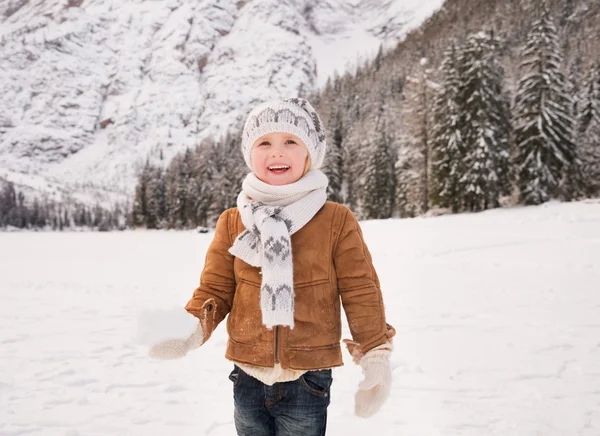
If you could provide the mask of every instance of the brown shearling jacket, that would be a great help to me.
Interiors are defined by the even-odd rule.
[[[237,208],[227,209],[219,218],[213,240],[208,249],[199,285],[185,309],[200,319],[205,332],[204,342],[208,339],[218,324],[228,315],[227,328],[229,337],[226,353],[226,359],[257,366],[272,367],[279,362],[283,368],[303,370],[329,368],[342,365],[340,299],[345,312],[350,330],[359,352],[364,353],[377,346],[383,344],[396,333],[386,322],[383,302],[378,278],[359,225],[353,213],[344,206],[328,201],[314,217],[291,237],[294,272],[294,329],[281,325],[269,330],[263,325],[260,304],[261,271],[227,252],[238,234],[245,229]]]

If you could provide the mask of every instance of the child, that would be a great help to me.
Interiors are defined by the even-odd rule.
[[[355,399],[355,413],[365,418],[375,413],[387,398],[391,387],[391,370],[389,364],[394,329],[386,323],[380,285],[358,223],[351,211],[342,205],[326,201],[327,178],[319,169],[323,162],[326,146],[325,134],[319,116],[306,100],[294,98],[261,104],[249,114],[242,133],[242,153],[250,169],[237,200],[237,207],[225,211],[218,220],[213,241],[208,249],[199,285],[185,309],[200,320],[196,332],[185,340],[170,340],[150,348],[150,356],[166,359],[180,357],[207,341],[216,327],[227,316],[228,342],[225,357],[235,363],[230,375],[234,392],[234,419],[238,435],[324,435],[332,380],[331,368],[343,365],[340,343],[341,335],[340,299],[354,340],[344,340],[356,363],[361,365],[365,378],[360,384]]]

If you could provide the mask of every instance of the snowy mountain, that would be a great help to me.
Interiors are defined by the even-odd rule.
[[[50,193],[59,199],[66,194],[84,202],[123,198],[132,194],[137,171],[146,159],[167,161],[177,152],[197,144],[203,137],[219,135],[242,122],[248,110],[259,101],[280,96],[305,95],[322,85],[336,70],[342,72],[375,53],[380,44],[391,46],[440,7],[444,0],[403,1],[399,0],[289,0],[285,1],[185,0],[136,1],[98,0],[11,0],[0,2],[0,177],[17,183],[21,188]]]

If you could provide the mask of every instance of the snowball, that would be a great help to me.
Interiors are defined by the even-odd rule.
[[[167,309],[144,310],[138,316],[136,341],[141,345],[151,346],[169,339],[179,339],[186,340],[195,330],[199,321],[196,317],[187,312],[184,308],[178,307]]]

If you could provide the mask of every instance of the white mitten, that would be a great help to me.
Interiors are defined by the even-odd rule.
[[[360,417],[366,418],[375,414],[387,399],[391,391],[392,375],[389,361],[391,352],[389,349],[373,349],[366,353],[360,359],[359,363],[363,370],[364,378],[360,383],[355,398],[355,414]]]
[[[173,339],[163,340],[157,344],[151,346],[149,350],[149,355],[153,358],[166,360],[175,359],[183,357],[190,351],[199,347],[208,340],[211,335],[214,328],[217,306],[214,298],[210,298],[203,303],[201,307],[194,311],[193,315],[182,309],[179,313],[184,312],[187,319],[196,317],[198,321],[195,331],[185,339]],[[174,319],[172,319],[169,325],[175,324],[175,321],[180,321],[180,314]],[[182,333],[177,334],[172,332],[176,338]],[[188,329],[184,335],[188,335],[190,330]]]
[[[170,339],[150,347],[149,352],[149,356],[156,359],[169,360],[184,357],[187,353],[189,351],[199,347],[204,343],[204,334],[202,326],[199,322],[196,329],[187,339]]]

